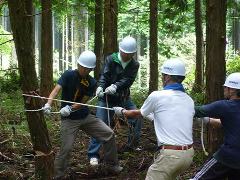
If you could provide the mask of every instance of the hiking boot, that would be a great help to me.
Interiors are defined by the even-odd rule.
[[[91,158],[90,159],[90,165],[93,166],[98,166],[99,165],[99,161],[98,158],[94,157],[93,157]]]

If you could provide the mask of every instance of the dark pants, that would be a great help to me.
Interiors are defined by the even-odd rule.
[[[128,140],[127,144],[130,146],[133,144],[137,144],[140,138],[142,125],[142,120],[138,119],[128,119],[128,124],[129,122],[130,128],[129,126]],[[99,158],[99,150],[101,146],[102,143],[98,141],[94,138],[91,138],[88,151],[88,156],[90,160],[91,157],[95,157]],[[107,110],[101,108],[97,108],[96,116],[107,124],[112,124],[112,120],[114,113],[114,111],[109,110],[109,113],[110,117],[108,121],[108,114]],[[123,105],[124,108],[129,110],[134,109],[136,109],[136,107],[134,103],[133,103],[130,98],[129,100],[125,101]],[[106,103],[99,100],[98,105],[102,107],[106,107]],[[115,105],[110,104],[107,106],[112,107]]]
[[[240,169],[234,169],[222,164],[215,159],[213,158],[210,159],[210,160],[206,162],[202,168],[191,180],[226,180],[224,179],[228,178],[228,180],[239,180],[240,178]]]

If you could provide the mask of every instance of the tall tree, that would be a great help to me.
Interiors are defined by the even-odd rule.
[[[203,83],[203,69],[204,65],[203,56],[203,40],[202,21],[202,11],[201,0],[195,0],[195,25],[196,43],[196,63],[195,76],[195,80],[193,88],[194,93],[195,92],[200,92],[202,91]]]
[[[226,39],[226,15],[227,7],[226,0],[207,0],[206,3],[206,62],[206,98],[207,102],[210,102],[224,98],[223,97],[223,89],[222,85],[224,84],[226,71],[225,55]],[[209,153],[214,152],[218,147],[222,141],[222,134],[220,130],[213,129],[212,127],[209,127],[209,135],[208,133],[209,141]]]
[[[118,7],[117,0],[105,0],[104,5],[104,47],[103,51],[104,57],[111,53],[115,52],[118,50],[117,35],[117,23],[118,11]]]
[[[41,66],[40,73],[40,92],[42,96],[48,97],[53,87],[53,52],[52,25],[52,11],[51,9],[52,5],[52,1],[50,0],[41,0],[42,9],[41,38],[41,58],[40,62]]]
[[[22,84],[21,90],[25,93],[30,93],[38,88],[38,82],[36,73],[35,68],[34,39],[33,16],[33,5],[32,0],[8,0],[9,13],[10,17],[12,31],[18,60],[19,71]],[[26,114],[27,120],[29,127],[33,149],[36,153],[35,160],[35,173],[36,179],[51,179],[53,176],[53,162],[54,158],[46,124],[44,120],[43,112],[27,112]],[[25,109],[40,109],[42,106],[39,99],[33,99],[25,98]]]
[[[157,43],[158,39],[158,0],[151,0],[150,3],[150,19],[149,17],[150,31],[150,68],[149,87],[149,94],[153,91],[157,90],[158,88],[158,47],[157,49],[158,45]]]
[[[232,36],[233,47],[235,51],[236,52],[240,52],[240,21],[239,14],[240,14],[238,10],[236,9],[238,8],[234,9],[233,10],[233,17],[232,21],[233,25]],[[235,0],[236,6],[239,0],[237,0],[236,1]]]
[[[96,67],[94,71],[94,75],[95,79],[99,79],[99,75],[101,66],[102,54],[102,44],[103,30],[102,32],[103,16],[102,10],[103,4],[103,0],[96,0],[95,7],[95,28],[94,49],[94,53],[95,51],[97,61],[96,62]]]

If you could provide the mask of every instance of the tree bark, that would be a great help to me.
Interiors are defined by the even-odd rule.
[[[31,93],[31,90],[35,92],[38,87],[38,82],[35,67],[34,41],[33,20],[33,5],[32,0],[8,0],[9,13],[15,46],[18,60],[19,71],[22,84],[21,88],[24,93]],[[35,175],[37,179],[52,179],[53,175],[53,162],[54,156],[52,152],[52,148],[48,133],[47,127],[44,118],[43,114],[40,110],[39,112],[27,112],[26,115],[29,127],[33,149],[36,153],[35,160]],[[42,106],[39,99],[33,99],[25,98],[25,109],[40,109]]]
[[[51,0],[41,0],[42,10],[42,21],[41,30],[42,28],[41,35],[41,62],[40,81],[40,94],[45,97],[48,97],[53,87],[53,43],[52,34],[52,12],[51,8],[52,4]]]
[[[202,24],[201,1],[202,0],[195,0],[195,24],[196,42],[196,63],[195,76],[195,80],[193,88],[194,93],[195,92],[202,92],[203,88],[203,69],[204,65],[203,56],[203,39]]]
[[[95,35],[94,42],[95,40],[94,47],[94,51],[96,55],[96,68],[94,70],[94,75],[95,79],[99,80],[99,76],[102,62],[102,44],[103,30],[102,32],[103,16],[102,11],[103,5],[103,1],[101,0],[96,0],[95,7]]]
[[[158,26],[158,0],[151,0],[150,3],[150,17],[149,21],[150,25],[150,47],[149,51],[150,49],[149,55],[150,53],[150,68],[149,87],[149,94],[153,91],[157,90],[158,88],[158,47],[157,40],[158,42],[158,30],[157,32]]]
[[[226,15],[227,5],[225,0],[207,0],[206,3],[207,8],[206,13],[206,23],[207,27],[206,32],[206,102],[212,102],[223,98],[223,85],[225,80],[226,68],[225,58],[226,36]],[[222,134],[221,130],[219,130],[209,127],[208,135],[209,139],[208,143],[209,145],[209,152],[212,153],[217,149],[222,142]]]
[[[118,51],[117,34],[117,23],[118,11],[118,7],[117,0],[105,0],[104,7],[104,47],[103,54],[104,52],[104,57],[114,52],[116,52]]]

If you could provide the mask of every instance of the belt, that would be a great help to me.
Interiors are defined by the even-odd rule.
[[[189,144],[191,145],[184,145],[180,146],[172,145],[163,145],[159,146],[159,149],[165,149],[180,150],[187,150],[193,147],[193,144]]]

